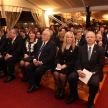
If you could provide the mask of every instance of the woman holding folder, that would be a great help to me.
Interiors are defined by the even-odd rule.
[[[70,32],[67,32],[65,35],[63,43],[59,49],[56,59],[56,65],[54,71],[54,77],[55,83],[57,87],[57,92],[56,90],[55,98],[62,99],[64,96],[65,90],[65,86],[67,81],[67,77],[74,69],[75,64],[77,57],[78,53],[78,49],[79,49],[77,45],[76,47],[75,41],[74,34]]]

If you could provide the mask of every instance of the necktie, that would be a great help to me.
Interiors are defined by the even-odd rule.
[[[79,46],[80,41],[78,39],[77,44]]]
[[[44,42],[38,53],[38,61],[39,59],[39,58],[41,54],[41,53],[45,46],[45,42]]]
[[[90,60],[91,56],[91,47],[89,47],[88,54],[88,60]]]

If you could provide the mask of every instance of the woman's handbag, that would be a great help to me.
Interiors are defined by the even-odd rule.
[[[22,58],[21,60],[30,62],[34,60],[32,59],[35,58],[31,56],[27,58]]]

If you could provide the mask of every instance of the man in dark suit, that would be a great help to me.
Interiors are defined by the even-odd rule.
[[[28,38],[29,30],[28,28],[25,28],[26,35]]]
[[[79,77],[84,78],[87,76],[83,73],[83,70],[84,68],[93,73],[92,74],[92,75],[89,81],[88,82],[89,90],[88,107],[89,108],[94,108],[93,102],[94,102],[95,95],[97,94],[99,87],[99,82],[102,81],[103,77],[103,70],[102,70],[104,66],[105,61],[104,48],[99,46],[100,45],[94,44],[95,40],[95,35],[92,31],[88,31],[90,32],[87,32],[86,37],[87,44],[83,45],[85,46],[80,47],[79,51],[78,56],[75,67],[75,71],[70,74],[68,78],[69,83],[70,87],[70,97],[71,98],[67,99],[66,103],[69,104],[73,102],[74,101],[79,99],[78,95],[77,86],[78,79]]]
[[[76,44],[77,45],[80,47],[84,45],[85,44],[85,40],[86,39],[82,38],[81,30],[75,30],[74,32]]]
[[[105,36],[106,35],[105,30],[105,28],[103,27],[101,27],[100,30],[102,34],[102,36]]]
[[[3,70],[3,72],[1,76],[0,77],[0,78],[4,78],[2,77],[6,76],[7,72],[6,70],[8,70],[6,68],[8,64],[9,71],[9,75],[8,79],[4,80],[5,83],[10,81],[14,79],[15,79],[15,74],[14,76],[15,68],[15,63],[19,62],[21,57],[22,57],[23,53],[22,55],[23,49],[23,44],[24,46],[23,40],[19,37],[17,35],[17,30],[13,29],[10,31],[10,36],[11,40],[8,42],[8,46],[5,57],[1,57],[0,60],[0,70]]]
[[[106,47],[105,55],[108,59],[108,30],[106,35],[103,35],[102,42],[103,40],[103,43]]]
[[[49,69],[52,69],[50,68],[54,65],[56,52],[56,46],[55,41],[54,43],[51,39],[50,41],[50,31],[45,29],[42,34],[42,42],[39,42],[37,45],[36,52],[34,56],[33,63],[32,63],[26,67],[28,79],[30,86],[27,91],[28,93],[33,91],[37,89],[38,89],[41,79],[42,75]]]
[[[96,35],[96,39],[95,44],[99,44],[98,45],[105,48],[105,45],[102,41],[102,34],[97,33]]]
[[[7,42],[5,36],[2,35],[2,31],[0,29],[0,53],[6,46]]]

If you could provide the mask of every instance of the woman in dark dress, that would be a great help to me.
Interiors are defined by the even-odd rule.
[[[34,32],[35,31],[30,31],[29,34],[28,38],[25,43],[24,52],[24,58],[22,58],[21,62],[20,60],[20,65],[21,71],[23,75],[23,78],[21,80],[22,82],[26,82],[27,81],[26,70],[25,71],[26,66],[30,64],[30,62],[34,61],[33,60],[34,54],[35,51],[33,50],[35,50],[38,39],[37,40]]]
[[[59,49],[56,59],[56,65],[54,73],[54,77],[55,83],[57,87],[57,92],[56,90],[55,98],[62,99],[64,96],[65,90],[65,86],[67,81],[67,77],[72,71],[73,73],[74,68],[78,53],[78,48],[79,50],[78,46],[75,45],[75,41],[74,34],[70,32],[67,32],[65,35],[63,43]]]

